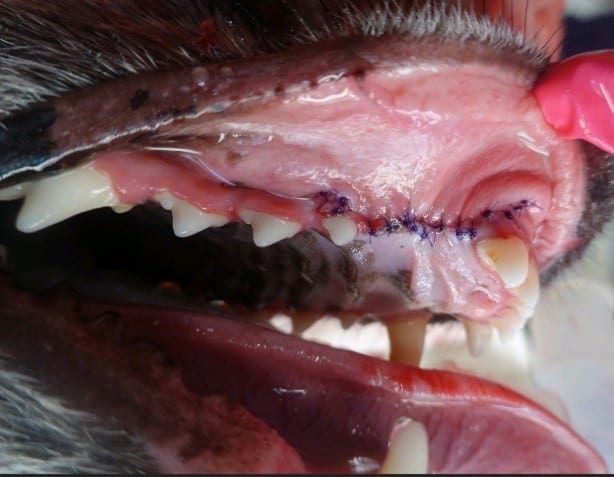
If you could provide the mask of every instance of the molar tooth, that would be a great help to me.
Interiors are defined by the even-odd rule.
[[[386,457],[379,471],[380,474],[426,474],[428,470],[428,454],[429,450],[428,441],[428,435],[425,427],[422,423],[406,418],[401,418],[396,424],[392,432],[390,443]]]
[[[245,223],[252,225],[253,235],[253,240],[256,246],[261,247],[266,247],[275,243],[283,239],[293,237],[301,228],[301,224],[290,220],[284,219],[264,213],[245,209],[240,209],[238,215]]]
[[[525,281],[529,272],[529,256],[528,251],[523,241],[517,237],[513,236],[508,238],[486,239],[480,241],[477,245],[477,251],[478,255],[483,262],[497,271],[508,288],[512,288],[517,287]]]
[[[401,363],[415,366],[419,365],[422,355],[427,324],[431,313],[422,316],[406,320],[392,321],[386,324],[389,336],[391,353],[390,360]]]
[[[0,201],[9,201],[19,199],[25,197],[28,193],[31,187],[31,182],[25,182],[23,183],[15,184],[6,188],[0,189]]]
[[[470,354],[474,357],[478,357],[482,355],[490,345],[493,334],[493,326],[489,324],[484,324],[471,321],[465,321],[464,324],[466,332],[467,344]]]
[[[64,220],[80,213],[107,206],[114,206],[119,204],[110,179],[102,173],[97,171],[90,165],[69,170],[54,176],[47,177],[31,184],[17,219],[16,224],[17,229],[23,232],[34,232]]]
[[[329,217],[323,221],[323,227],[329,232],[331,240],[335,245],[342,246],[347,244],[354,240],[357,234],[357,227],[354,221],[346,217],[341,216]]]

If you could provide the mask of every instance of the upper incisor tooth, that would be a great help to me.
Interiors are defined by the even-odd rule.
[[[90,165],[72,169],[54,176],[47,177],[31,184],[30,188],[17,218],[16,225],[17,229],[23,232],[34,232],[86,211],[108,206],[118,205],[119,202],[109,178]]]
[[[425,426],[419,422],[406,418],[399,421],[393,430],[390,443],[386,457],[379,471],[380,474],[426,474],[428,470],[428,455],[429,451],[428,440],[428,435]]]
[[[497,271],[508,288],[512,288],[517,287],[525,281],[529,272],[529,256],[527,248],[522,240],[514,236],[506,238],[484,239],[477,243],[477,251],[478,255],[483,262]]]
[[[323,226],[329,233],[332,241],[335,245],[342,246],[347,244],[354,240],[357,234],[357,227],[354,221],[348,218],[341,216],[336,216],[334,217],[329,217],[323,221]]]
[[[301,227],[299,223],[289,220],[267,214],[246,209],[241,209],[238,214],[241,219],[246,223],[252,225],[254,243],[259,247],[266,247],[286,238],[290,238],[300,231]]]

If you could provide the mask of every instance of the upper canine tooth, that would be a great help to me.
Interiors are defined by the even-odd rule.
[[[428,440],[428,435],[425,426],[419,422],[406,418],[398,421],[392,432],[390,443],[386,457],[379,471],[380,474],[426,474],[428,470],[428,455],[429,451]]]
[[[31,184],[30,188],[17,218],[16,225],[17,229],[23,232],[34,232],[64,220],[80,213],[107,206],[114,206],[120,204],[110,179],[102,173],[97,171],[90,165],[69,170],[54,176],[47,177]]]
[[[224,225],[230,221],[223,215],[208,213],[186,201],[177,198],[167,191],[156,194],[155,198],[164,209],[172,211],[173,223],[173,231],[177,237],[187,237],[193,235],[210,227],[216,227]]]
[[[396,362],[415,366],[419,365],[422,355],[427,324],[430,313],[423,316],[397,321],[392,321],[386,324],[389,336],[390,344],[390,360]]]
[[[488,239],[484,239],[477,244],[477,251],[478,255],[483,262],[497,271],[508,288],[512,288],[517,287],[525,281],[529,272],[529,256],[527,248],[522,240],[517,237],[513,236],[508,238]]]
[[[324,228],[329,232],[331,240],[335,245],[342,246],[347,244],[354,240],[357,234],[357,227],[354,221],[348,218],[341,216],[329,217],[323,221]]]
[[[528,273],[526,279],[521,285],[510,290],[517,297],[517,301],[515,305],[516,310],[520,318],[525,320],[532,316],[540,296],[540,289],[539,274],[535,262],[531,259],[528,269]]]
[[[256,246],[261,247],[266,247],[275,243],[283,239],[293,237],[301,228],[301,224],[290,220],[284,219],[264,213],[241,208],[238,213],[239,217],[246,223],[252,225],[253,233],[253,240]]]

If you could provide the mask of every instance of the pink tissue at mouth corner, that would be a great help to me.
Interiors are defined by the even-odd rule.
[[[551,65],[537,82],[533,91],[546,120],[557,132],[561,137],[571,139],[582,139],[614,155],[614,50],[602,50],[577,55]]]

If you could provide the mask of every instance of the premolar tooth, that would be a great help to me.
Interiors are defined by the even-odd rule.
[[[111,207],[114,212],[120,214],[122,214],[128,212],[134,208],[134,205],[128,204],[119,204]]]
[[[17,218],[16,227],[23,232],[34,232],[64,220],[80,213],[107,206],[114,206],[119,204],[110,179],[90,166],[85,166],[66,171],[57,175],[44,178],[31,184],[30,188]]]
[[[428,435],[426,429],[422,423],[406,418],[397,422],[392,432],[390,443],[386,457],[379,471],[380,474],[426,474],[428,470]]]
[[[172,212],[173,216],[173,227],[175,235],[179,237],[187,237],[195,234],[210,227],[219,227],[224,225],[230,221],[223,215],[208,213],[183,200],[178,200],[175,205]]]
[[[386,324],[389,336],[391,353],[390,360],[401,363],[415,366],[419,365],[422,355],[427,324],[430,313],[422,317],[412,318],[406,320],[392,321]]]
[[[261,247],[266,247],[286,238],[290,238],[300,231],[301,227],[299,223],[267,214],[246,209],[241,209],[238,214],[241,219],[246,223],[252,225],[253,235],[253,240],[256,246]]]
[[[162,191],[155,195],[154,198],[165,210],[172,210],[177,200],[170,192],[166,191]]]
[[[31,186],[31,182],[26,182],[13,185],[6,188],[0,189],[0,201],[9,201],[18,199],[22,198],[26,196]]]
[[[478,357],[484,353],[484,352],[489,346],[491,342],[493,334],[493,326],[489,324],[484,324],[470,321],[466,321],[464,324],[467,338],[467,344],[470,354],[474,357]]]
[[[224,225],[230,221],[223,215],[208,213],[186,201],[177,198],[168,191],[163,191],[155,195],[155,200],[158,201],[163,208],[172,212],[173,222],[173,229],[176,236],[182,238],[190,236],[202,231],[210,227],[218,227]]]
[[[357,234],[357,227],[354,221],[348,218],[341,216],[329,217],[323,221],[324,228],[329,232],[331,240],[335,245],[342,246],[347,244],[354,240]]]
[[[486,239],[480,241],[477,245],[477,251],[478,255],[483,262],[497,271],[508,288],[512,288],[517,287],[525,282],[529,271],[529,256],[527,248],[522,240],[517,237],[513,236],[508,238]]]

